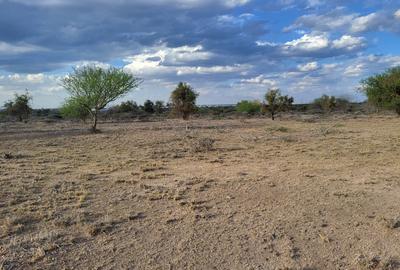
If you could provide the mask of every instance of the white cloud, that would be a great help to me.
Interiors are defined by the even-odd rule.
[[[307,27],[311,28],[315,30],[329,31],[348,26],[353,20],[357,15],[353,14],[344,15],[338,14],[338,10],[335,10],[331,13],[322,15],[312,14],[304,15],[298,18],[295,23],[285,28],[284,27],[284,31],[289,31],[294,30],[300,28]]]
[[[249,65],[230,65],[224,66],[220,65],[212,66],[200,66],[192,63],[199,61],[208,60],[214,56],[211,52],[204,51],[202,45],[197,46],[185,46],[174,48],[168,48],[164,46],[162,48],[144,51],[143,53],[124,59],[128,64],[123,68],[126,70],[137,75],[154,75],[158,74],[162,75],[175,73],[176,75],[199,74],[214,74],[221,73],[244,72],[249,68]]]
[[[356,64],[347,67],[344,72],[344,75],[350,77],[357,77],[361,75],[363,73],[365,65],[363,64]]]
[[[398,9],[394,14],[395,18],[400,19],[400,9]]]
[[[14,73],[16,74],[11,74],[7,76],[2,76],[1,75],[0,80],[8,80],[9,82],[16,83],[20,83],[35,84],[42,83],[46,81],[55,81],[59,79],[59,77],[58,76],[50,75],[46,75],[42,73],[30,74],[22,74]]]
[[[254,16],[253,14],[249,13],[245,13],[238,16],[228,15],[222,15],[217,17],[218,22],[224,24],[231,24],[244,25],[247,21],[251,20]]]
[[[241,83],[255,84],[260,85],[265,85],[270,87],[274,87],[277,85],[277,81],[274,81],[276,80],[266,78],[264,75],[259,75],[259,76],[248,79],[243,79],[242,78]]]
[[[107,69],[111,67],[109,64],[103,62],[95,61],[78,61],[80,62],[71,63],[76,67],[74,68],[78,68],[78,69],[88,65],[93,66],[100,68]]]
[[[365,39],[361,37],[353,37],[349,35],[345,35],[336,40],[330,41],[327,33],[313,33],[309,34],[304,34],[301,38],[290,41],[282,45],[282,49],[284,53],[288,54],[289,53],[310,53],[327,52],[337,50],[342,50],[353,51],[361,49],[365,46]]]
[[[239,72],[247,70],[250,67],[247,65],[235,65],[231,66],[219,66],[203,67],[199,66],[195,67],[185,66],[187,67],[181,67],[177,68],[177,75],[198,74],[209,74],[224,73],[228,73]]]
[[[377,13],[372,13],[365,16],[361,16],[353,20],[350,29],[353,32],[361,32],[366,31],[370,28],[376,24],[379,17]]]
[[[327,34],[323,33],[321,34],[306,34],[301,37],[301,38],[290,41],[285,43],[284,45],[284,49],[287,50],[296,50],[309,52],[316,51],[326,48],[329,46],[329,40]]]
[[[126,58],[124,61],[129,63],[124,68],[135,74],[150,74],[172,72],[177,70],[176,65],[184,65],[187,63],[195,61],[208,60],[214,55],[211,52],[204,51],[202,45],[197,46],[185,46],[174,48],[168,48],[164,46],[150,50],[146,50],[141,54],[136,55]]]
[[[273,42],[265,41],[256,41],[256,45],[262,47],[268,46],[273,47],[278,46],[278,44]]]
[[[318,6],[322,4],[322,1],[320,0],[307,0],[308,4],[308,6],[306,7],[310,8]]]
[[[196,46],[183,46],[174,48],[170,48],[163,46],[158,48],[154,48],[150,50],[146,50],[141,54],[126,58],[126,61],[137,64],[137,68],[141,70],[141,67],[155,67],[161,65],[175,65],[182,64],[193,61],[206,60],[210,59],[214,55],[211,53],[203,50],[203,48],[200,44]]]
[[[16,54],[20,54],[27,53],[31,52],[44,50],[44,48],[30,44],[23,43],[13,44],[8,43],[0,41],[0,55],[3,54],[11,55]]]
[[[43,82],[44,78],[44,74],[43,73],[39,73],[37,74],[30,74],[26,75],[26,79],[30,82],[34,83],[38,83]]]
[[[21,77],[19,74],[11,74],[13,75],[8,75],[8,79],[12,81],[19,81]]]
[[[316,62],[310,62],[302,65],[298,65],[298,70],[304,72],[308,72],[317,70],[319,67],[318,63]]]
[[[336,40],[333,40],[332,45],[333,48],[340,49],[353,50],[361,47],[365,45],[364,43],[365,39],[362,37],[354,37],[349,35],[345,35],[340,38]]]
[[[390,12],[382,10],[363,15],[357,14],[359,13],[344,14],[344,8],[339,7],[325,14],[310,14],[301,16],[291,25],[285,28],[284,31],[290,31],[302,29],[309,29],[313,31],[335,31],[337,30],[345,32],[358,33],[370,31],[384,31],[399,32],[400,24],[399,26],[400,14],[400,10]]]
[[[170,64],[181,64],[187,62],[201,60],[205,60],[209,59],[214,55],[211,53],[203,50],[203,47],[200,45],[192,47],[188,46],[184,46],[176,48],[169,49],[162,51],[159,52],[166,57],[163,60]]]

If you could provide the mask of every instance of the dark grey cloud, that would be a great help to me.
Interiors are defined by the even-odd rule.
[[[342,91],[347,83],[351,89],[367,69],[365,57],[372,41],[363,35],[369,31],[385,31],[394,32],[397,24],[379,20],[385,16],[363,18],[370,14],[392,14],[386,18],[396,19],[397,3],[389,0],[377,1],[332,0],[125,0],[0,0],[0,104],[15,91],[21,91],[28,87],[45,104],[44,100],[51,102],[56,92],[58,98],[63,97],[62,90],[58,85],[57,78],[47,76],[54,73],[61,76],[70,71],[70,67],[89,62],[99,64],[107,63],[121,66],[146,80],[140,90],[131,97],[140,101],[147,98],[167,99],[169,92],[178,81],[189,81],[201,94],[201,103],[220,103],[219,99],[226,98],[228,103],[239,99],[260,97],[267,87],[277,86],[304,99],[312,95],[307,90],[317,92]],[[388,61],[372,67],[376,69],[399,62],[395,56],[387,56]],[[339,85],[334,84],[344,76],[348,78]],[[29,77],[26,73],[41,73]],[[20,73],[19,78],[11,73]]]
[[[204,64],[213,65],[217,62],[221,65],[232,63],[242,63],[256,61],[263,57],[271,58],[281,56],[276,48],[256,45],[256,41],[269,36],[268,16],[247,14],[258,10],[260,6],[269,6],[263,1],[251,1],[243,0],[185,1],[181,0],[129,1],[124,0],[116,1],[93,0],[87,1],[45,0],[41,1],[13,0],[15,1],[0,1],[0,42],[6,42],[11,46],[23,42],[43,49],[0,57],[0,69],[12,72],[41,72],[62,68],[78,61],[99,61],[106,62],[138,53],[145,48],[164,44],[169,47],[191,46],[202,45],[205,50],[215,53],[216,57]],[[292,1],[288,0],[275,3],[281,7],[294,5],[301,6],[311,6],[309,1]],[[320,52],[320,57],[328,57],[332,52]],[[320,3],[315,0],[310,3],[318,7]],[[301,50],[295,54],[301,57]]]

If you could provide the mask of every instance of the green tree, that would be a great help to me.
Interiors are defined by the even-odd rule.
[[[151,100],[147,100],[144,102],[143,109],[146,113],[153,114],[155,112],[154,108],[154,104]]]
[[[361,81],[361,90],[367,97],[369,102],[375,106],[379,108],[394,110],[400,117],[400,66],[393,68],[389,69],[383,73],[375,75]]]
[[[238,102],[236,106],[236,111],[242,113],[244,113],[252,115],[261,111],[261,103],[258,101],[253,101],[243,100],[239,102]]]
[[[339,110],[347,112],[345,111],[351,111],[351,104],[350,99],[349,99],[345,97],[337,97],[335,101],[335,108]]]
[[[84,103],[79,100],[79,97],[70,97],[70,98],[66,100],[60,109],[60,113],[63,118],[79,119],[85,122],[90,116],[89,110],[87,110],[82,104]]]
[[[17,117],[19,121],[23,122],[21,121],[28,119],[32,112],[32,109],[30,105],[30,100],[31,102],[32,98],[27,91],[25,94],[20,94],[22,95],[15,94],[15,96],[14,100],[6,102],[4,105],[5,110],[7,114]]]
[[[275,116],[277,112],[289,110],[292,105],[294,101],[293,97],[289,97],[288,95],[282,96],[280,90],[278,89],[269,89],[265,95],[265,99],[267,103],[265,107],[265,110],[269,112],[272,120],[275,120]]]
[[[190,115],[196,111],[196,100],[199,94],[194,91],[190,85],[186,83],[180,82],[176,88],[171,94],[170,100],[171,98],[172,113],[181,117],[185,120],[189,119]]]
[[[158,101],[160,100],[156,101],[154,104],[154,107],[155,113],[160,114],[162,114],[165,110],[165,106],[163,101]]]
[[[139,111],[139,107],[136,102],[132,101],[124,101],[126,102],[121,102],[121,104],[116,106],[116,110],[118,113],[122,113],[137,112]]]
[[[314,105],[325,113],[329,113],[333,111],[336,108],[337,104],[337,98],[334,96],[329,96],[324,94],[320,97],[314,100],[313,103]]]
[[[97,131],[98,114],[100,110],[105,108],[109,103],[126,94],[139,86],[142,80],[126,72],[122,69],[118,69],[113,67],[106,69],[90,65],[77,69],[76,69],[62,80],[62,85],[70,94],[74,98],[87,110],[92,120],[92,124],[91,127],[93,132]]]

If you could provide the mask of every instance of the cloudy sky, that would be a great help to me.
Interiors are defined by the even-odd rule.
[[[364,98],[355,91],[361,78],[400,64],[400,0],[183,0],[0,0],[0,104],[13,97],[13,93],[21,93],[28,89],[33,96],[34,107],[58,107],[67,95],[58,82],[75,67],[90,64],[120,67],[144,79],[141,88],[124,98],[135,100],[140,103],[147,99],[167,100],[175,85],[180,81],[188,82],[200,93],[199,104],[231,104],[243,99],[261,99],[268,88],[279,87],[284,93],[294,96],[297,103],[308,102],[323,94],[343,96],[357,100]]]

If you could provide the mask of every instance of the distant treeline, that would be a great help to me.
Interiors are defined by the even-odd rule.
[[[171,107],[169,103],[165,103],[161,101],[151,101],[149,100],[140,105],[133,101],[127,101],[110,107],[101,111],[100,116],[103,119],[139,119],[162,118],[166,118],[170,116],[171,112]],[[220,118],[240,116],[261,116],[267,114],[262,111],[262,105],[260,102],[256,111],[238,111],[238,106],[241,102],[237,104],[205,105],[198,105],[193,117],[205,117]],[[365,102],[360,103],[346,102],[334,107],[329,113],[367,113],[371,111],[371,107]],[[322,114],[326,113],[325,109],[318,104],[314,103],[308,104],[293,104],[285,113],[318,114]],[[60,120],[63,119],[60,109],[44,109],[32,109],[31,118]],[[3,109],[0,113],[2,119],[6,121],[7,115]],[[250,103],[257,103],[257,101],[247,101]]]

